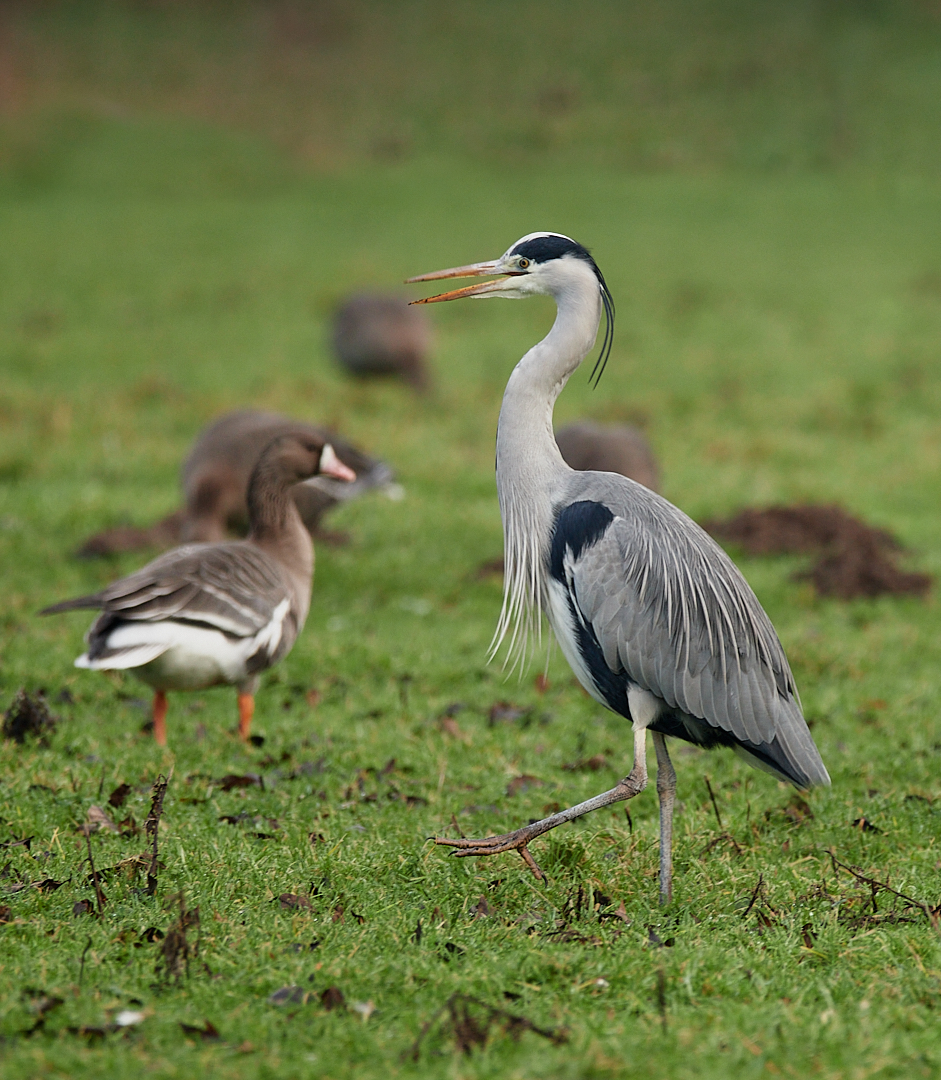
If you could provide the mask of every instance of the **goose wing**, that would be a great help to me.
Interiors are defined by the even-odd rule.
[[[140,570],[113,583],[99,593],[64,602],[45,609],[44,614],[80,608],[99,608],[106,616],[129,621],[157,622],[172,619],[204,624],[236,637],[252,637],[269,624],[278,608],[290,597],[277,565],[262,552],[247,543],[234,542],[221,544],[193,544],[180,547],[157,558]]]

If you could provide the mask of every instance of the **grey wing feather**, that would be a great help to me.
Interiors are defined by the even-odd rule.
[[[808,783],[826,783],[829,779],[803,717],[795,684],[785,653],[771,623],[744,577],[722,549],[680,510],[640,485],[614,474],[574,474],[566,498],[602,502],[616,517],[598,542],[584,550],[571,572],[571,587],[578,610],[591,625],[611,670],[624,670],[630,678],[680,712],[702,720],[756,746],[777,744],[795,769]]]
[[[155,621],[174,618],[206,623],[224,632],[238,636],[252,636],[268,625],[276,607],[289,595],[277,566],[262,552],[245,543],[234,542],[226,544],[193,544],[178,548],[159,557],[137,572],[113,583],[97,595],[98,605],[105,614],[135,621]]]

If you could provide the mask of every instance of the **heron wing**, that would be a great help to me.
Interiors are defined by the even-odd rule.
[[[602,504],[611,516],[606,528],[578,552],[570,542],[563,557],[565,582],[577,615],[592,631],[608,668],[656,695],[672,709],[726,732],[747,747],[775,746],[807,782],[826,782],[826,772],[803,717],[796,688],[785,653],[768,617],[737,567],[709,536],[677,508],[636,483],[614,474],[576,474],[572,505],[581,501]]]

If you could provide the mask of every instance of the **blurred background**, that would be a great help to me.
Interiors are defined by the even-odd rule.
[[[666,922],[653,910],[657,800],[637,799],[629,817],[593,820],[536,856],[567,889],[550,921],[581,917],[584,879],[593,936],[600,885],[636,921],[617,949],[584,950],[601,939],[534,931],[542,907],[514,868],[450,861],[422,843],[436,831],[504,829],[612,786],[625,769],[624,723],[585,697],[560,655],[517,682],[485,658],[501,603],[502,534],[494,480],[494,438],[502,391],[516,361],[552,324],[553,302],[442,304],[423,309],[431,328],[427,382],[353,378],[334,358],[333,316],[346,297],[369,290],[426,296],[405,277],[498,256],[529,231],[561,231],[591,248],[618,305],[613,353],[597,390],[579,370],[558,401],[556,422],[631,423],[653,446],[662,493],[698,521],[774,504],[836,504],[899,538],[909,570],[941,575],[941,0],[0,0],[0,713],[20,688],[41,689],[63,723],[50,749],[1,741],[5,824],[24,881],[2,892],[16,910],[0,1010],[31,1034],[22,1058],[79,1076],[89,1051],[39,1033],[47,1008],[97,1026],[126,991],[151,1001],[154,955],[119,926],[168,925],[146,897],[108,877],[112,905],[87,938],[60,921],[86,880],[74,826],[119,783],[142,821],[155,771],[176,761],[159,886],[204,909],[206,961],[238,981],[195,979],[154,1007],[155,1042],[121,1041],[135,1062],[172,1071],[171,1046],[244,1074],[232,1053],[284,1033],[280,1075],[341,1074],[373,1054],[408,1072],[398,1056],[454,989],[470,990],[548,1025],[572,1027],[573,1069],[605,1077],[670,1058],[664,1075],[692,1075],[694,1054],[714,1055],[717,1076],[754,1074],[777,1053],[808,1075],[921,1075],[936,1058],[937,937],[912,909],[832,878],[824,850],[917,898],[936,903],[941,637],[936,593],[833,601],[813,591],[804,555],[735,556],[780,634],[834,787],[804,803],[728,755],[679,750],[678,870],[705,921]],[[87,614],[38,619],[37,610],[136,570],[157,548],[94,559],[73,556],[92,533],[159,523],[181,506],[179,469],[200,430],[225,411],[249,406],[328,425],[393,471],[405,498],[372,493],[331,510],[326,528],[346,535],[344,546],[319,541],[310,619],[289,658],[263,677],[254,725],[265,747],[237,744],[231,691],[172,696],[169,756],[155,757],[145,689],[131,678],[75,671]],[[356,1010],[282,1027],[257,1005],[287,980],[332,995],[309,973],[322,935],[320,980],[335,979]],[[461,1075],[562,1075],[527,1034],[513,1058],[462,1058]],[[132,842],[102,833],[98,867]],[[262,786],[213,794],[250,769]],[[222,1023],[229,992],[243,998]]]
[[[552,304],[452,304],[433,309],[432,392],[423,397],[396,381],[354,382],[333,362],[329,323],[339,301],[358,289],[394,289],[408,275],[496,256],[527,231],[549,229],[571,234],[594,250],[619,307],[614,353],[599,391],[580,372],[559,403],[557,420],[628,421],[644,429],[662,463],[662,491],[697,518],[776,501],[836,501],[894,531],[937,571],[941,392],[941,5],[931,0],[796,0],[792,3],[660,0],[639,4],[596,0],[455,4],[353,0],[313,2],[7,1],[0,14],[0,542],[10,573],[10,629],[36,605],[114,577],[116,566],[75,565],[63,557],[97,528],[154,521],[179,504],[177,470],[194,435],[212,418],[230,407],[261,406],[331,425],[393,467],[409,495],[400,505],[364,501],[343,508],[335,519],[357,542],[329,559],[317,601],[347,617],[367,577],[373,606],[389,591],[421,600],[408,611],[468,602],[467,574],[501,549],[492,475],[493,437],[502,388],[515,360],[548,328]],[[476,651],[488,634],[499,583],[479,585],[482,619],[463,623]],[[781,576],[756,568],[752,578],[772,598]]]
[[[930,0],[822,0],[790,3],[660,0],[649,4],[483,1],[446,10],[434,2],[363,0],[236,2],[20,2],[3,4],[3,103],[7,178],[22,188],[53,184],[90,157],[110,126],[124,127],[125,155],[195,158],[207,124],[220,130],[216,144],[201,149],[230,183],[271,185],[263,148],[280,151],[302,171],[321,171],[435,156],[472,159],[493,168],[563,162],[632,171],[817,170],[850,167],[908,173],[930,173],[941,165],[938,5]],[[176,131],[158,148],[145,128],[161,121]],[[154,191],[172,186],[173,168],[151,181]],[[196,179],[179,163],[177,179]]]

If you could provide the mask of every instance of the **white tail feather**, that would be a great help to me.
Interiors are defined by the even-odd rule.
[[[74,661],[74,667],[91,670],[125,670],[140,667],[150,662],[160,656],[170,648],[170,642],[147,644],[125,648],[110,655],[92,659],[85,652]]]

